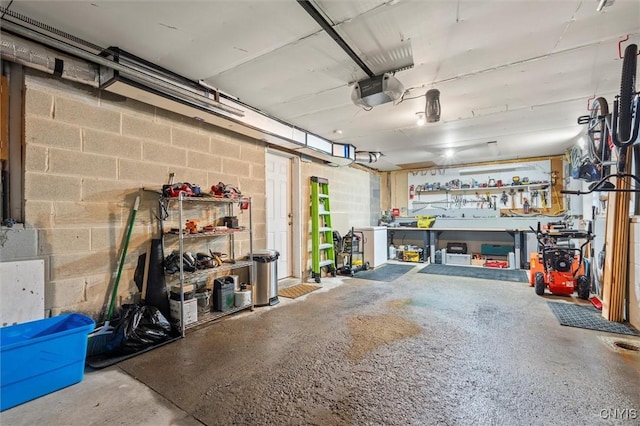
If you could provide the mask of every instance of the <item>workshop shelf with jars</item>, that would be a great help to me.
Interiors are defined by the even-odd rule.
[[[253,309],[252,285],[254,276],[253,267],[252,202],[250,197],[239,195],[231,197],[222,197],[205,194],[198,196],[181,193],[176,196],[160,197],[159,202],[160,229],[164,255],[165,281],[170,293],[171,321],[184,334],[186,330],[245,309]]]

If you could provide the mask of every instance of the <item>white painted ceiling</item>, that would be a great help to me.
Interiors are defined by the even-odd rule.
[[[612,102],[619,89],[622,62],[618,57],[618,42],[629,35],[629,41],[640,45],[640,0],[612,0],[602,13],[596,11],[599,0],[543,0],[356,1],[318,0],[312,2],[332,24],[336,31],[375,74],[393,70],[412,56],[413,68],[395,73],[406,89],[403,102],[382,104],[367,112],[351,103],[352,84],[367,76],[295,0],[187,1],[45,1],[13,0],[10,9],[103,47],[116,46],[188,78],[203,81],[275,117],[333,141],[352,144],[360,151],[382,151],[383,157],[372,168],[388,170],[560,154],[585,131],[575,120],[587,112],[588,99],[600,95]],[[425,92],[434,87],[441,91],[442,121],[418,127],[415,112],[425,111]],[[453,159],[444,159],[443,150],[452,147],[457,149]],[[488,148],[488,141],[497,141],[497,151]],[[6,8],[10,1],[0,0]]]

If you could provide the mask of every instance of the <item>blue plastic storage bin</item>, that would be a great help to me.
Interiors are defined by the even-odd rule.
[[[79,314],[72,313],[11,326],[0,328],[0,382],[1,386],[0,411],[7,409],[79,382],[83,379],[88,339],[88,334],[94,330],[95,324],[92,318]]]

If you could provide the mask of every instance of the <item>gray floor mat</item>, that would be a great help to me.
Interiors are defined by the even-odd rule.
[[[547,302],[549,306],[561,325],[580,328],[595,330],[606,332],[630,335],[636,336],[640,336],[640,332],[625,324],[609,321],[604,318],[599,310],[592,306],[587,306],[556,302]]]
[[[362,271],[355,273],[354,278],[387,282],[391,282],[413,269],[415,265],[406,265],[386,264],[372,270]]]
[[[436,264],[430,264],[418,272],[420,273],[440,275],[455,276],[495,280],[521,282],[528,282],[528,277],[526,272],[522,270],[518,270],[497,268],[475,267],[460,266]]]

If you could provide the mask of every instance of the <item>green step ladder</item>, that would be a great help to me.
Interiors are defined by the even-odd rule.
[[[312,250],[312,276],[317,284],[320,282],[321,274],[321,268],[328,267],[328,271],[332,276],[336,276],[335,254],[334,247],[329,194],[329,183],[328,179],[314,176],[311,177],[311,218]]]

